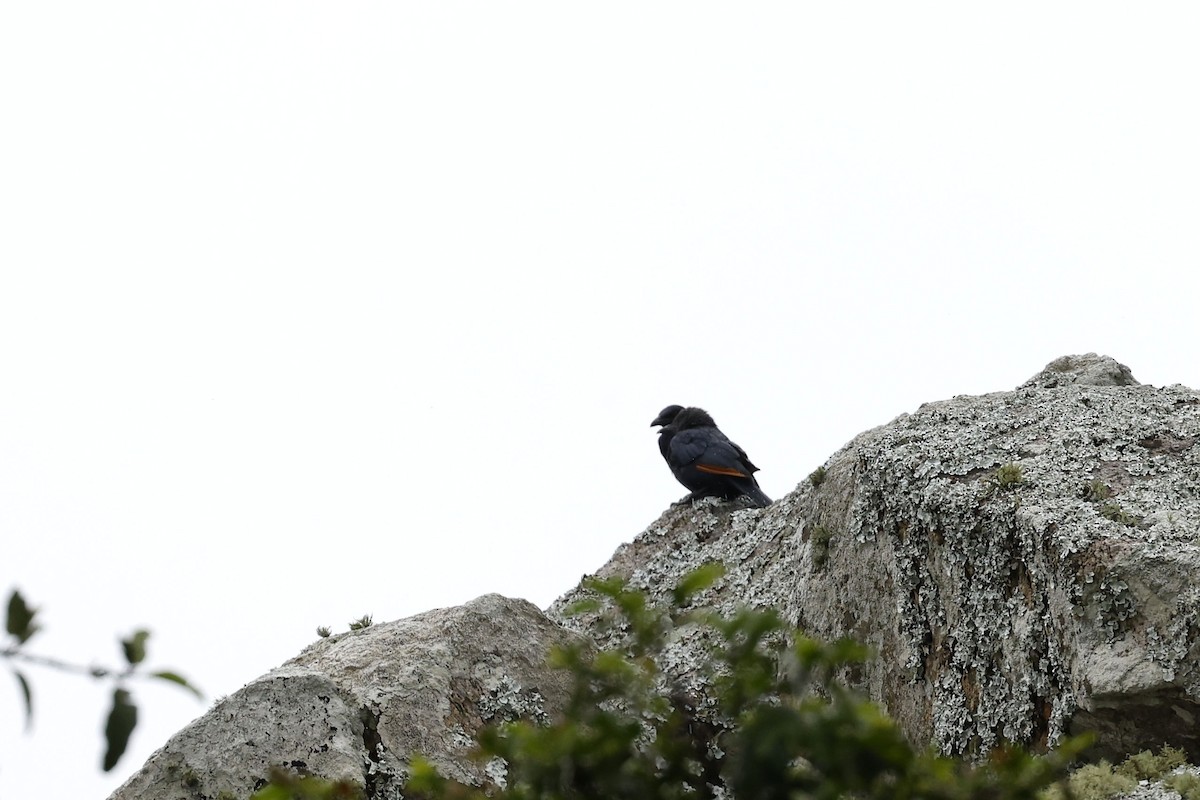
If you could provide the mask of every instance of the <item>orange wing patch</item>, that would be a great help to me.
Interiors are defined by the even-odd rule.
[[[709,465],[704,464],[700,464],[695,468],[699,471],[711,474],[728,476],[733,477],[747,477],[747,474],[732,468]]]

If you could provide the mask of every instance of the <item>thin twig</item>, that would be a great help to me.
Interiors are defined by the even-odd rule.
[[[17,661],[53,668],[61,671],[80,674],[88,675],[94,678],[104,678],[113,676],[125,677],[131,674],[130,669],[122,672],[110,668],[98,666],[89,666],[71,663],[55,658],[26,652],[18,648],[11,646],[0,651],[0,656]]]

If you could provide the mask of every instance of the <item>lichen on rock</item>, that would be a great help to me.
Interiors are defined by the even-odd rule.
[[[1200,498],[1200,394],[1184,387],[1155,388],[1138,384],[1128,369],[1109,357],[1092,354],[1059,358],[1016,390],[935,402],[858,436],[826,463],[820,484],[803,480],[794,492],[764,511],[741,511],[715,504],[671,510],[634,542],[621,548],[599,574],[622,576],[662,597],[682,574],[708,560],[722,560],[730,571],[703,599],[726,612],[743,603],[775,606],[813,636],[856,638],[871,645],[879,656],[860,677],[862,687],[889,710],[915,741],[933,741],[947,753],[981,753],[1005,740],[1045,748],[1069,731],[1095,730],[1103,753],[1121,754],[1166,741],[1200,755],[1200,739],[1192,721],[1200,714],[1197,632]],[[571,592],[550,610],[559,615],[577,593]],[[1097,483],[1115,509],[1097,500]],[[563,620],[581,630],[588,624]]]
[[[1200,589],[1200,392],[1181,386],[1158,388],[1137,384],[1128,368],[1108,357],[1091,354],[1058,358],[1014,391],[933,402],[857,436],[789,494],[763,510],[709,499],[671,508],[598,570],[599,577],[620,576],[664,605],[682,576],[709,561],[722,561],[727,572],[695,600],[730,615],[744,605],[777,608],[790,623],[819,638],[851,637],[873,648],[876,659],[844,676],[886,708],[914,742],[933,742],[945,752],[979,756],[1003,741],[1046,749],[1068,732],[1095,731],[1099,754],[1117,758],[1166,742],[1200,759]],[[564,708],[571,676],[547,666],[547,654],[556,643],[621,647],[625,632],[601,625],[597,614],[567,615],[583,586],[562,596],[545,614],[524,601],[487,595],[467,604],[326,638],[222,702],[174,737],[112,797],[184,800],[251,793],[274,765],[359,782],[373,799],[397,797],[410,754],[421,752],[447,777],[479,785],[503,783],[504,763],[477,764],[466,757],[481,726],[518,718],[546,722]],[[699,625],[675,630],[660,666],[703,705],[705,687],[697,674],[706,646]]]
[[[479,785],[504,771],[496,765],[480,765],[467,758],[482,724],[514,718],[542,719],[565,704],[570,678],[547,664],[550,648],[580,640],[549,620],[529,602],[487,594],[463,606],[437,610],[319,640],[295,658],[243,688],[171,739],[142,769],[112,795],[112,800],[197,800],[225,793],[243,798],[261,786],[273,765],[330,779],[348,779],[364,787],[371,798],[398,797],[411,754],[420,753],[449,777]]]

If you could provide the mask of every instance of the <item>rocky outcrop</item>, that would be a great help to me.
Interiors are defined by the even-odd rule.
[[[855,438],[791,494],[762,512],[709,504],[671,510],[603,567],[600,575],[622,575],[665,601],[670,588],[685,572],[710,559],[724,562],[729,573],[702,601],[728,611],[742,603],[776,606],[808,633],[825,638],[848,636],[870,644],[879,656],[855,680],[887,708],[915,741],[932,741],[947,752],[974,753],[1008,740],[1045,748],[1067,731],[1094,730],[1103,754],[1124,754],[1166,742],[1200,756],[1200,617],[1200,447],[1200,393],[1180,386],[1161,389],[1136,384],[1128,369],[1109,358],[1091,355],[1059,358],[1018,390],[932,403]],[[687,641],[676,656],[681,672],[687,672]],[[554,605],[556,615],[577,596],[577,589]],[[564,622],[589,633],[587,619]]]
[[[873,646],[877,659],[847,677],[884,705],[914,741],[931,741],[950,753],[980,753],[1005,740],[1047,748],[1066,732],[1097,731],[1100,753],[1117,756],[1167,742],[1200,759],[1200,587],[1200,406],[1200,393],[1184,387],[1155,388],[1138,384],[1128,369],[1107,357],[1092,354],[1060,358],[1014,391],[935,402],[858,436],[784,498],[762,511],[711,501],[671,509],[598,571],[623,577],[665,603],[676,580],[705,561],[723,561],[727,575],[697,600],[728,612],[741,605],[774,606],[810,634],[824,638],[850,636]],[[393,797],[409,753],[422,752],[452,778],[482,781],[489,767],[465,759],[474,732],[491,720],[553,715],[565,700],[565,676],[544,666],[549,647],[572,639],[618,645],[620,633],[562,613],[583,591],[575,588],[543,614],[527,603],[489,595],[460,608],[440,610],[327,639],[225,700],[170,741],[113,798],[208,798],[249,794],[271,765],[287,764],[332,778],[348,777],[366,785],[371,797]],[[667,666],[686,681],[702,643],[683,630]]]
[[[176,735],[112,796],[113,800],[196,800],[221,797],[246,797],[262,785],[271,766],[282,765],[331,779],[349,779],[367,788],[370,798],[396,797],[410,754],[420,752],[450,778],[479,783],[490,769],[466,758],[478,729],[486,723],[519,718],[543,719],[566,702],[566,676],[546,666],[550,647],[578,640],[525,601],[487,594],[461,607],[442,609],[320,640],[288,662],[218,703],[212,710]]]
[[[1058,358],[1051,362],[1036,375],[1017,388],[1020,389],[1041,388],[1046,389],[1072,385],[1089,386],[1128,386],[1139,385],[1129,368],[1110,357],[1090,353],[1083,355],[1069,355]]]

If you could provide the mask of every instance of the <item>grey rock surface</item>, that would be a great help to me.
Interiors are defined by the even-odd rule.
[[[932,403],[860,435],[828,460],[820,486],[808,481],[764,511],[706,502],[670,510],[600,570],[600,576],[621,575],[665,602],[677,579],[705,561],[720,560],[729,572],[701,601],[727,612],[742,604],[775,606],[806,632],[824,638],[851,636],[872,646],[879,657],[853,679],[896,718],[914,741],[932,741],[949,753],[981,753],[1003,741],[1049,747],[1065,732],[1097,731],[1100,753],[1115,757],[1166,742],[1200,756],[1200,587],[1200,447],[1200,393],[1184,387],[1157,388],[1136,384],[1128,370],[1110,358],[1090,355],[1059,358],[1018,390]],[[685,675],[701,644],[682,636],[673,657],[676,672]],[[561,611],[581,594],[578,588],[557,601],[550,613],[577,629],[594,635],[589,618],[566,619]]]
[[[1073,384],[1097,386],[1118,386],[1139,385],[1128,367],[1107,356],[1090,353],[1082,355],[1067,355],[1050,362],[1043,370],[1020,386],[1019,389],[1036,388],[1054,388]]]
[[[744,604],[776,607],[806,632],[823,638],[852,637],[872,646],[878,658],[847,677],[883,705],[913,739],[952,753],[981,754],[1002,741],[1050,747],[1066,732],[1097,731],[1100,754],[1114,758],[1167,743],[1200,757],[1200,590],[1200,392],[1183,387],[1145,387],[1112,358],[1092,354],[1058,358],[1017,390],[932,403],[858,436],[827,461],[822,472],[765,510],[708,500],[671,509],[600,569],[600,576],[621,575],[665,604],[679,578],[706,561],[722,561],[728,573],[697,601],[730,613]],[[486,723],[517,718],[547,719],[566,704],[568,676],[545,666],[550,647],[572,641],[620,646],[621,632],[563,612],[585,590],[576,587],[543,613],[527,602],[488,595],[458,608],[442,609],[318,641],[288,663],[247,685],[176,735],[112,796],[116,800],[196,800],[249,795],[274,765],[362,783],[371,799],[397,797],[410,755],[419,751],[451,778],[473,783],[502,776],[502,765],[480,765],[465,758],[476,732]],[[675,639],[663,668],[687,681],[704,644],[696,630],[683,629]]]
[[[450,777],[478,784],[485,776],[487,765],[477,765],[466,758],[479,728],[487,722],[520,718],[544,718],[566,702],[567,683],[563,674],[546,666],[550,647],[579,639],[550,621],[532,603],[487,594],[463,606],[438,610],[317,641],[295,658],[219,702],[211,711],[182,730],[111,796],[115,800],[200,800],[224,796],[246,797],[260,786],[271,766],[283,765],[330,779],[348,778],[367,788],[372,798],[396,797],[411,753],[421,753]]]

